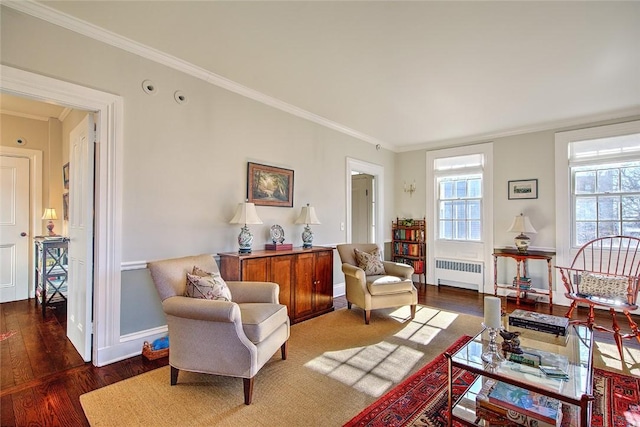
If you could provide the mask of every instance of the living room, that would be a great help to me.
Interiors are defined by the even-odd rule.
[[[358,76],[348,75],[312,109],[293,95],[314,84],[296,72],[296,61],[283,63],[268,75],[251,66],[250,55],[263,55],[276,64],[277,51],[224,47],[224,29],[238,25],[230,34],[242,33],[250,46],[270,25],[278,26],[287,14],[270,12],[267,6],[222,4],[212,27],[221,32],[185,45],[174,33],[170,10],[152,9],[158,25],[165,24],[164,33],[144,33],[145,26],[130,24],[150,12],[143,3],[125,3],[123,13],[107,3],[2,5],[2,65],[121,97],[116,152],[118,180],[115,252],[115,264],[99,265],[110,277],[96,286],[102,331],[96,346],[103,353],[94,360],[101,366],[140,352],[141,342],[164,334],[162,310],[145,263],[188,254],[236,252],[239,226],[228,224],[247,192],[247,162],[252,162],[294,170],[293,208],[257,207],[263,225],[251,225],[256,249],[270,241],[269,228],[276,223],[284,228],[286,241],[300,247],[303,227],[294,223],[302,207],[309,203],[316,208],[321,224],[312,226],[316,245],[333,246],[348,240],[347,158],[383,168],[382,243],[390,241],[391,221],[398,217],[424,217],[432,201],[427,198],[427,151],[492,142],[492,164],[491,243],[487,242],[489,262],[492,248],[513,245],[514,234],[507,231],[514,217],[525,211],[537,230],[532,246],[556,249],[556,204],[555,139],[558,132],[639,120],[636,50],[630,40],[637,39],[637,5],[633,3],[550,5],[535,15],[537,23],[549,21],[537,32],[533,24],[517,49],[514,42],[501,58],[475,53],[476,45],[455,51],[456,44],[443,49],[433,61],[460,60],[465,53],[468,61],[458,65],[458,84],[444,87],[452,94],[463,92],[484,102],[467,108],[466,98],[437,98],[435,103],[444,116],[426,117],[413,135],[384,133],[382,127],[375,138],[358,129],[355,117],[347,126],[328,115],[327,103],[340,110],[348,86],[357,84]],[[529,50],[527,43],[553,29],[566,28],[567,21],[576,27],[569,32],[578,40],[567,46],[592,46],[599,37],[612,44],[610,63],[599,57],[597,71],[585,66],[585,75],[565,71],[562,57],[573,57],[564,45],[554,48],[554,37],[560,38],[562,31],[546,34],[547,51]],[[333,62],[320,55],[321,49],[290,45],[300,62],[348,68],[346,60],[358,51],[349,46]],[[392,123],[400,131],[420,105],[407,104],[398,109],[374,110],[375,121]],[[507,181],[519,179],[538,179],[538,199],[508,200]],[[566,85],[566,115],[547,114],[557,102],[553,96],[561,90],[548,82],[567,73],[573,82]],[[511,78],[509,103],[494,102],[492,94],[498,89],[483,79],[491,71],[495,80]],[[456,29],[473,23],[474,12],[487,19],[497,5],[488,3],[488,11],[455,9]],[[504,39],[517,36],[517,11],[507,10],[502,17],[511,24],[496,28]],[[250,83],[279,78],[281,98],[254,88]],[[218,56],[198,58],[193,51],[222,39]],[[491,110],[492,122],[483,127],[470,128],[481,109]],[[114,41],[98,28],[87,34],[86,21],[127,38]],[[333,277],[337,296],[344,279],[336,256]],[[438,129],[430,138],[414,144],[419,127]],[[366,5],[346,4],[342,16],[357,21],[357,9]],[[362,79],[378,64],[363,59],[357,69]],[[136,54],[130,40],[153,47],[162,40],[158,51],[144,50]],[[535,64],[547,71],[536,76],[517,74]],[[261,21],[261,15],[274,19],[266,27],[245,28]],[[369,108],[394,101],[378,98],[367,101]],[[158,90],[151,95],[141,87],[149,79]],[[305,4],[307,8],[317,7],[335,21],[328,6]],[[401,86],[403,79],[390,76],[400,91],[414,91]],[[416,192],[404,193],[403,185],[416,182]],[[340,33],[313,28],[324,38]],[[359,46],[361,50],[382,40],[365,40]],[[487,280],[482,291],[492,293],[492,280]],[[174,96],[179,90],[188,102],[179,103]],[[571,7],[579,8],[581,19],[567,19],[575,14]],[[384,11],[377,11],[377,24],[384,23]],[[438,69],[437,64],[424,63],[422,70]],[[242,25],[234,23],[233,16],[245,16]],[[536,105],[536,115],[520,107]],[[235,67],[242,70],[235,81],[231,73]],[[57,220],[56,230],[64,230],[63,220]],[[613,93],[619,104],[604,95]],[[440,35],[442,43],[451,32]],[[321,69],[331,77],[330,67]],[[378,7],[392,7],[383,1]],[[388,61],[402,60],[390,55]],[[512,122],[498,120],[509,116]]]

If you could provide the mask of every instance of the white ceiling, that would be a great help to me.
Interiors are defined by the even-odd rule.
[[[312,1],[195,1],[47,1],[42,4],[176,57],[212,73],[326,119],[397,151],[483,140],[491,137],[640,113],[640,2],[530,2]]]

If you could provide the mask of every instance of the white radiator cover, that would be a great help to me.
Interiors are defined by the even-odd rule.
[[[480,291],[484,290],[484,263],[475,261],[468,261],[438,258],[435,261],[435,281],[437,285],[445,285]]]

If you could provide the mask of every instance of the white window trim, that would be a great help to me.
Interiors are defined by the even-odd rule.
[[[468,259],[484,262],[484,293],[493,293],[493,264],[492,257],[494,241],[493,234],[493,142],[439,150],[427,151],[426,156],[426,203],[425,210],[426,214],[427,240],[427,283],[434,283],[435,279],[436,229],[437,209],[436,202],[437,187],[436,172],[434,168],[434,160],[438,158],[468,155],[480,153],[484,158],[484,164],[482,169],[483,177],[483,197],[482,216],[483,220],[482,237],[482,242],[457,241],[447,241],[447,243],[457,245],[482,247],[481,253],[475,258]],[[466,169],[455,170],[455,174],[467,173]]]
[[[571,211],[571,180],[569,162],[569,144],[572,142],[591,139],[617,136],[640,132],[640,120],[563,132],[556,132],[555,137],[555,167],[556,189],[556,265],[569,265],[573,260],[576,250],[572,249],[571,234],[571,227],[566,226],[572,222]],[[557,298],[553,301],[559,304],[569,305],[569,301],[564,296],[563,292],[557,292]],[[563,289],[561,279],[557,273],[555,280],[557,290]]]

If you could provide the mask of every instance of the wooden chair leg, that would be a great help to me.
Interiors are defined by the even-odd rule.
[[[172,386],[177,384],[179,369],[172,366],[171,367],[170,382]]]
[[[352,303],[348,301],[347,304],[347,308],[350,310],[352,307]]]
[[[243,378],[244,394],[244,401],[245,405],[250,405],[252,400],[253,387],[253,383],[254,377],[250,378]]]
[[[624,310],[624,314],[626,317],[628,321],[630,327],[632,331],[632,335],[635,336],[639,343],[640,343],[640,331],[639,331],[637,323],[632,319],[630,314],[628,310]]]
[[[589,307],[589,314],[587,320],[587,326],[590,328],[592,328],[595,322],[594,304],[590,304]]]
[[[614,308],[610,308],[610,313],[612,317],[612,327],[614,335],[614,338],[619,352],[620,358],[620,360],[623,360],[622,340],[622,336],[620,333],[620,328],[617,321],[616,317],[616,313]]]
[[[281,347],[281,356],[283,360],[285,360],[287,359],[288,351],[288,339]]]
[[[411,305],[411,319],[414,319],[415,318],[416,310],[416,305]]]
[[[571,319],[574,311],[577,306],[577,301],[573,300],[569,309],[565,315],[566,318]]]
[[[372,310],[365,310],[364,312],[365,324],[369,325],[368,324],[370,323],[371,311]]]

